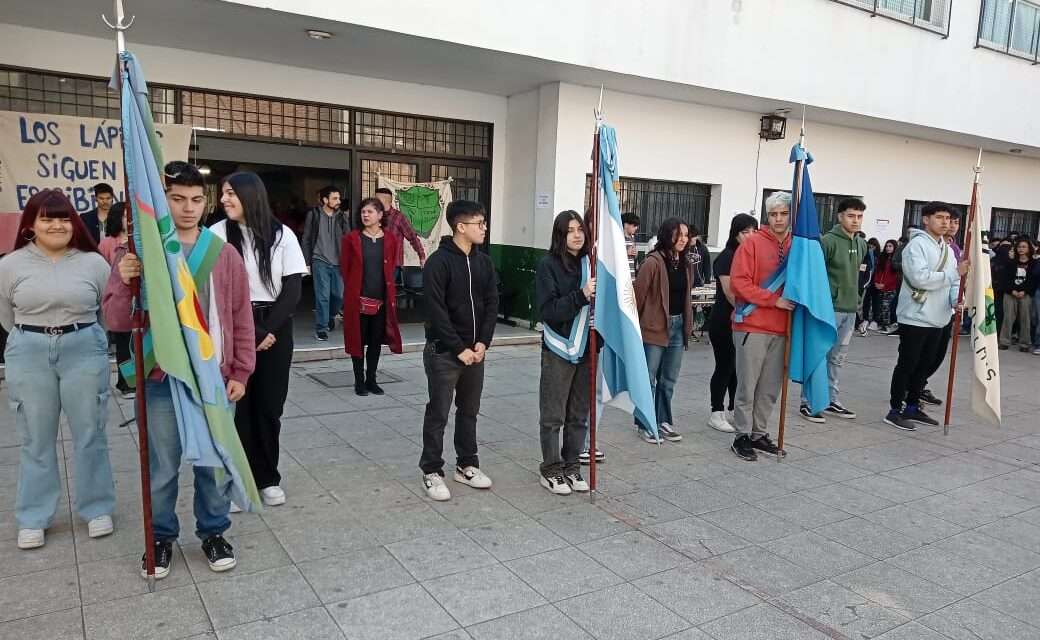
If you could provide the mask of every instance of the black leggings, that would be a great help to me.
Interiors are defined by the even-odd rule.
[[[382,346],[385,336],[385,308],[381,308],[376,315],[360,315],[360,329],[362,348],[367,348],[364,359],[360,357],[351,357],[356,378],[359,382],[363,378],[368,380],[375,381]]]
[[[722,328],[711,326],[709,330],[709,336],[714,353],[715,363],[715,368],[710,380],[711,412],[723,411],[725,396],[728,390],[729,401],[728,408],[732,411],[737,385],[735,361],[736,356],[731,327]]]

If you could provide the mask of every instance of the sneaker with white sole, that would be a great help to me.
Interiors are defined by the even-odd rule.
[[[672,442],[680,442],[684,437],[678,432],[674,428],[670,423],[662,423],[659,427],[659,435],[665,440]]]
[[[270,486],[261,490],[261,495],[263,503],[268,506],[278,506],[284,504],[286,501],[286,493],[278,486]]]
[[[19,549],[25,550],[43,547],[45,543],[45,533],[44,529],[31,529],[25,528],[18,531],[17,545]]]
[[[726,433],[731,433],[735,432],[735,429],[727,419],[725,412],[721,411],[715,411],[711,413],[708,422],[708,426],[718,431]]]
[[[872,321],[868,324],[867,329],[870,331],[878,332],[881,329],[876,321]]]
[[[230,504],[229,513],[241,513],[243,510],[236,503],[232,501]]]
[[[854,419],[857,417],[856,413],[846,408],[838,402],[835,401],[830,403],[824,411],[827,415],[844,419]]]
[[[810,422],[821,424],[826,422],[826,420],[822,414],[813,414],[808,406],[809,405],[801,405],[799,412],[802,418]]]
[[[564,476],[564,479],[572,491],[581,493],[591,491],[588,482],[582,477],[580,473],[575,472]]]
[[[93,519],[88,522],[88,536],[91,538],[100,538],[112,534],[114,530],[114,525],[110,515],[103,515]]]
[[[444,479],[439,473],[431,473],[423,475],[423,481],[426,493],[432,499],[436,501],[448,501],[451,497],[450,491],[444,481]]]
[[[652,444],[660,444],[664,441],[660,437],[656,437],[648,431],[644,429],[640,428],[639,433],[640,437],[645,441]]]
[[[172,546],[172,542],[156,540],[154,544],[154,579],[159,580],[166,578],[169,574],[173,555]],[[141,577],[147,579],[148,577],[145,558],[143,554],[142,559]]]
[[[225,540],[221,534],[214,534],[206,538],[202,543],[202,550],[207,558],[210,569],[215,572],[222,572],[230,570],[236,566],[236,559],[234,554],[232,545]]]
[[[587,450],[583,450],[579,455],[579,461],[581,465],[586,465],[586,466],[590,464],[590,452]],[[597,449],[595,453],[595,459],[597,463],[601,463],[605,461],[605,455],[602,451]]]
[[[558,495],[570,495],[573,491],[565,479],[561,476],[548,477],[542,476],[539,483],[551,493]]]
[[[462,483],[478,489],[489,489],[492,485],[492,480],[477,467],[472,466],[468,466],[464,468],[456,468],[453,479],[457,482]]]

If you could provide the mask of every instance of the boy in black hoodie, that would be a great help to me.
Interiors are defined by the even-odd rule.
[[[498,298],[496,274],[490,258],[478,248],[485,240],[487,226],[484,207],[477,202],[458,200],[448,204],[446,218],[453,235],[442,239],[438,249],[428,259],[424,269],[424,295],[428,310],[428,318],[425,324],[426,340],[423,356],[429,395],[423,425],[423,449],[419,465],[422,471],[425,490],[430,498],[440,501],[451,499],[450,492],[443,479],[443,438],[453,395],[455,399],[456,412],[454,440],[457,458],[454,480],[478,489],[491,488],[492,480],[480,470],[477,452],[476,424],[483,384],[485,355],[493,337],[498,310]]]

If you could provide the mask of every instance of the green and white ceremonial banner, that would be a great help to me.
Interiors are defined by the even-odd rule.
[[[396,181],[378,174],[378,187],[390,189],[393,193],[393,206],[401,211],[411,224],[422,243],[428,256],[439,246],[441,236],[450,233],[445,214],[447,205],[452,200],[451,179],[417,183]],[[419,257],[409,242],[404,240],[404,266],[419,266]]]
[[[971,404],[974,413],[988,422],[999,425],[1001,421],[1001,392],[997,326],[995,311],[995,299],[989,266],[989,257],[983,253],[982,222],[977,212],[971,230],[971,268],[967,280],[965,305],[971,318],[971,351],[973,358],[973,374]]]

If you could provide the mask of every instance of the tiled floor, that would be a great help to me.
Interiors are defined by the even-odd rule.
[[[1023,640],[1040,638],[1040,407],[1040,358],[1003,351],[1005,424],[999,429],[978,424],[967,410],[967,370],[961,377],[950,436],[935,428],[906,434],[881,424],[897,339],[878,336],[855,340],[844,378],[844,402],[862,417],[815,426],[791,416],[786,462],[745,463],[728,452],[729,437],[705,428],[711,348],[695,343],[686,354],[675,407],[684,442],[653,447],[637,439],[626,416],[608,409],[600,435],[605,455],[597,498],[552,496],[538,485],[538,347],[506,347],[490,352],[480,426],[482,468],[496,481],[492,491],[476,491],[448,480],[454,500],[436,504],[423,497],[417,469],[425,385],[419,353],[384,358],[385,369],[403,380],[386,385],[387,396],[358,398],[348,389],[325,389],[306,374],[348,368],[343,360],[296,365],[284,423],[282,469],[289,503],[260,515],[236,514],[230,534],[240,565],[227,575],[210,573],[192,532],[190,473],[183,474],[179,510],[184,531],[171,576],[151,595],[137,573],[142,542],[135,434],[122,424],[131,407],[112,402],[109,433],[119,499],[114,536],[94,541],[71,515],[66,494],[45,548],[28,552],[16,550],[14,512],[19,436],[8,413],[0,416],[0,639],[161,638],[415,640],[607,639],[739,640],[834,639],[929,640]]]

